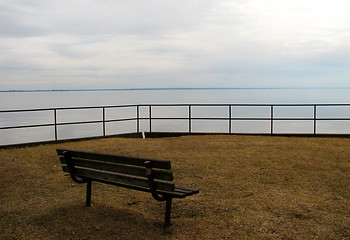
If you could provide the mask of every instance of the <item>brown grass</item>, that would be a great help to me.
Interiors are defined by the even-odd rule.
[[[258,136],[185,136],[187,137],[152,139],[132,139],[114,138],[17,149],[0,150],[1,167],[0,198],[1,217],[0,232],[0,239],[350,239],[350,139],[334,138],[268,137]],[[85,188],[75,183],[62,172],[55,150],[58,147],[172,160],[176,184],[200,189],[200,193],[185,199],[175,199],[173,204],[172,221],[173,225],[167,230],[163,230],[164,203],[156,202],[149,194],[97,183],[93,183],[92,208],[84,207]]]

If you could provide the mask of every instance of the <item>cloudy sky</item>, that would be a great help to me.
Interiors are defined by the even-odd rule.
[[[203,0],[178,0],[174,1],[156,0],[0,0],[0,90],[19,89],[136,88],[195,87],[350,87],[350,1],[346,0]]]

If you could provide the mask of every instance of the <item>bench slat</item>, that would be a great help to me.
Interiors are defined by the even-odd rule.
[[[131,175],[143,177],[147,178],[146,174],[145,167],[134,166],[123,164],[116,164],[107,162],[103,162],[92,160],[81,159],[71,158],[72,162],[74,166],[78,166],[88,168],[90,168],[118,173],[126,174]],[[167,170],[165,170],[153,169],[154,177],[156,179],[171,181],[173,180],[173,175],[171,171]],[[59,158],[62,164],[66,164],[67,162],[65,158],[61,157]]]
[[[144,162],[148,160],[152,162],[152,168],[165,169],[170,170],[171,168],[171,164],[169,160],[160,160],[152,159],[140,158],[124,156],[108,154],[105,154],[89,152],[73,150],[63,149],[57,149],[57,154],[63,156],[65,151],[69,151],[70,153],[70,157],[71,157],[95,160],[108,162],[115,163],[127,164],[140,166],[144,166]]]
[[[118,186],[130,189],[146,192],[150,192],[150,190],[148,187],[134,186],[136,185],[122,183],[114,182],[106,181],[108,180],[95,179],[95,181],[99,182],[116,186]],[[182,192],[170,191],[161,190],[157,190],[157,193],[165,195],[170,196],[173,198],[185,198],[186,196],[193,195],[191,194],[187,194]],[[194,194],[200,192],[197,190],[197,192],[192,193]]]
[[[108,172],[91,169],[87,169],[78,167],[75,167],[76,175],[78,177],[84,177],[89,178],[93,180],[99,180],[117,183],[118,184],[123,184],[136,186],[144,188],[149,189],[149,183],[147,178],[138,177],[134,176],[114,173],[108,173]],[[155,180],[155,188],[158,190],[163,190],[169,192],[170,192],[174,191],[175,187],[173,182],[170,182]],[[65,172],[69,172],[68,168],[66,165],[62,165],[62,167]]]
[[[185,195],[184,197],[189,196],[200,192],[198,191],[200,190],[187,188],[181,187],[176,187],[174,191],[174,192],[182,194],[186,194]]]

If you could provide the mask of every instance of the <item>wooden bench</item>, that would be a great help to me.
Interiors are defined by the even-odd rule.
[[[71,178],[78,183],[87,183],[86,202],[86,206],[91,206],[91,193],[92,181],[95,181],[127,188],[151,193],[154,199],[166,202],[165,219],[164,226],[170,226],[171,207],[173,198],[183,198],[198,193],[199,190],[181,187],[175,187],[170,161],[166,160],[158,160],[106,154],[81,151],[64,149],[56,149],[64,172],[70,173]]]

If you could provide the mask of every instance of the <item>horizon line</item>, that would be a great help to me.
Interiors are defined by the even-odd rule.
[[[4,90],[0,90],[0,92],[77,92],[100,91],[136,91],[159,90],[211,90],[246,90],[273,89],[326,89],[350,89],[350,87],[216,87],[200,88],[192,87],[194,88],[189,87],[181,88],[171,87],[173,88],[115,88],[93,89],[22,89]]]

